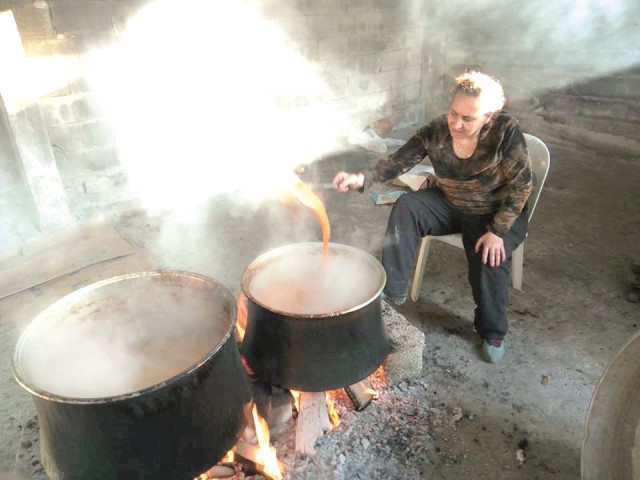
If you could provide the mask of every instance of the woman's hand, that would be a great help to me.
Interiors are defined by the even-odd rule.
[[[358,189],[364,187],[364,174],[360,173],[355,174],[346,172],[339,172],[333,177],[332,183],[335,185],[338,192],[345,192],[352,189]]]
[[[477,254],[482,246],[482,263],[485,264],[489,263],[490,267],[496,267],[506,260],[506,252],[505,252],[503,239],[491,232],[487,232],[479,238],[475,246],[475,251]]]

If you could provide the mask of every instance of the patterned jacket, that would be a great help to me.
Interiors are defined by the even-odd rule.
[[[472,215],[493,214],[493,220],[486,228],[501,237],[507,233],[524,207],[532,189],[532,177],[531,162],[522,131],[515,118],[505,113],[498,113],[482,128],[475,152],[469,158],[460,159],[454,153],[446,115],[441,116],[419,130],[395,153],[379,161],[365,172],[366,184],[382,182],[399,176],[428,156],[436,174],[426,182],[429,187],[440,188],[452,205],[463,213]]]

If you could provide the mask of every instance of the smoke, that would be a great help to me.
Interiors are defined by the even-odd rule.
[[[262,18],[259,12],[241,1],[225,2],[159,0],[149,4],[131,20],[116,47],[97,56],[90,75],[113,121],[122,163],[147,208],[184,210],[218,193],[237,192],[252,200],[264,198],[296,179],[292,172],[297,165],[312,162],[337,146],[338,139],[349,123],[349,113],[330,105],[335,95],[322,78],[319,67],[307,61],[277,25]]]
[[[297,164],[308,163],[337,148],[337,139],[353,129],[349,122],[354,112],[339,101],[345,94],[335,91],[327,84],[326,66],[311,62],[277,24],[264,16],[250,0],[227,2],[160,0],[148,4],[131,20],[115,47],[102,53],[86,74],[100,93],[115,127],[122,162],[145,207],[186,211],[217,193],[235,192],[254,200],[266,198],[292,180],[291,172]],[[454,0],[443,11],[429,4],[423,13],[418,2],[410,3],[426,20],[425,30],[430,38],[447,38],[447,66],[481,64],[505,79],[508,93],[516,96],[559,86],[573,80],[625,68],[638,62],[638,54],[610,55],[606,51],[621,51],[633,41],[634,29],[629,19],[638,7],[626,0],[563,0],[556,2],[525,2],[517,8],[504,8],[504,2],[489,0],[474,3]],[[530,75],[537,64],[546,68],[545,72]],[[512,37],[505,49],[505,31]],[[278,9],[267,2],[265,10]],[[387,15],[398,15],[394,8]],[[599,53],[594,63],[593,52]]]
[[[640,13],[640,4],[632,0],[563,0],[547,2],[541,0],[522,2],[508,6],[498,0],[487,0],[480,2],[452,1],[447,3],[447,12],[426,27],[430,37],[438,37],[442,32],[447,38],[447,67],[477,65],[505,80],[508,97],[533,95],[550,90],[569,87],[579,82],[618,73],[637,66],[640,62],[640,51],[632,46],[637,43],[637,18]]]

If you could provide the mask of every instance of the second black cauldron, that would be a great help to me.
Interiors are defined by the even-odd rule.
[[[382,364],[390,349],[388,337],[382,319],[380,294],[386,282],[386,275],[381,264],[367,252],[343,244],[329,244],[327,252],[319,242],[289,245],[272,250],[260,256],[245,269],[242,281],[242,290],[248,300],[247,327],[241,350],[251,367],[262,380],[294,390],[316,392],[341,388],[358,382],[370,375]]]

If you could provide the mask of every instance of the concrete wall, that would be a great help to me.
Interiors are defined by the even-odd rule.
[[[9,239],[9,232],[20,229],[22,219],[26,219],[28,223],[36,223],[36,215],[28,190],[12,133],[10,121],[0,96],[0,159],[3,159],[0,163],[0,202],[0,239]],[[5,246],[9,249],[18,248],[18,243]]]
[[[93,1],[45,0],[3,2],[13,12],[26,55],[33,64],[38,75],[48,79],[38,89],[36,99],[60,174],[69,206],[77,218],[86,217],[135,198],[134,194],[126,188],[125,175],[119,164],[116,143],[110,120],[101,109],[101,102],[83,76],[88,59],[93,51],[110,45],[125,27],[126,19],[137,11],[144,3],[132,1]]]
[[[446,109],[447,93],[452,77],[466,68],[479,68],[503,80],[509,101],[507,108],[518,115],[528,130],[549,139],[581,139],[618,145],[624,153],[637,154],[640,122],[640,25],[636,20],[640,13],[640,4],[635,0],[602,1],[597,0],[549,2],[542,0],[484,0],[476,2],[457,0],[251,0],[264,19],[284,30],[299,52],[319,68],[333,92],[322,101],[353,110],[355,128],[363,128],[378,117],[389,117],[396,126],[416,125]],[[120,161],[113,119],[100,95],[86,78],[95,53],[111,46],[126,32],[127,22],[148,4],[142,0],[0,0],[0,10],[11,8],[28,58],[43,62],[38,74],[49,82],[38,92],[37,101],[70,207],[77,218],[115,209],[136,199]],[[188,14],[198,16],[197,2],[177,2]],[[217,69],[232,68],[208,58]],[[224,48],[233,54],[235,47],[232,42]],[[174,33],[167,24],[167,37]]]
[[[271,1],[266,7],[262,1],[265,16],[282,27],[310,61],[320,64],[334,89],[337,99],[357,99],[364,104],[369,96],[373,104],[380,95],[385,99],[382,108],[372,112],[363,112],[363,122],[375,120],[377,116],[386,115],[397,125],[405,125],[422,121],[424,117],[421,99],[421,72],[424,25],[426,17],[423,0],[405,0],[394,2],[382,0],[340,0],[326,1],[300,0]]]
[[[443,109],[442,99],[450,85],[451,77],[467,68],[482,69],[502,80],[508,99],[507,108],[518,115],[524,125],[550,139],[555,137],[590,142],[595,146],[618,146],[621,153],[637,156],[640,150],[640,24],[637,20],[640,14],[640,3],[635,0],[622,0],[607,2],[595,0],[550,2],[542,0],[514,0],[507,3],[494,0],[471,2],[456,0],[426,0],[427,22],[425,33],[425,55],[423,86],[427,114]]]
[[[105,101],[86,78],[95,52],[108,48],[118,41],[127,24],[149,2],[130,0],[39,0],[0,2],[0,9],[11,8],[28,57],[33,60],[55,60],[41,72],[43,77],[54,79],[39,91],[37,99],[70,205],[78,219],[117,207],[123,202],[135,201],[135,193],[128,188],[126,173],[121,167],[113,120],[105,110]],[[349,109],[358,130],[384,115],[399,126],[422,121],[421,83],[422,41],[424,12],[421,0],[390,2],[379,0],[335,0],[322,2],[297,0],[284,1],[254,1],[254,6],[264,18],[284,30],[297,49],[312,63],[318,65],[332,92],[324,101],[336,107]],[[194,10],[187,14],[198,15],[197,4],[176,2],[182,8]],[[241,102],[242,92],[228,92]],[[213,68],[228,69],[226,65],[215,64]],[[171,25],[166,25],[167,35],[172,35]],[[233,52],[234,45],[231,41],[228,49]]]

